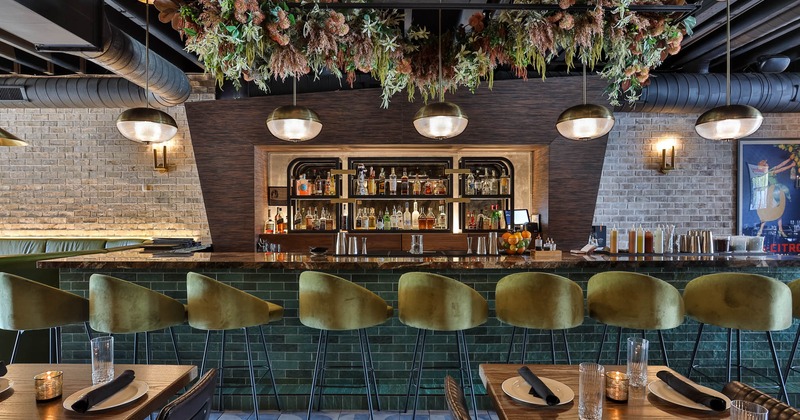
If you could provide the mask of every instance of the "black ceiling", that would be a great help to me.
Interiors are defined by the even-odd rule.
[[[784,56],[790,63],[787,71],[800,72],[800,0],[731,0],[732,72],[763,72],[766,59],[773,56]],[[693,36],[684,38],[681,51],[677,55],[669,57],[655,72],[687,72],[696,73],[725,71],[725,2],[714,0],[696,0],[698,8],[694,15],[697,21]],[[38,75],[108,74],[107,70],[69,54],[37,52],[32,42],[15,36],[0,25],[0,74],[21,76]],[[182,50],[183,43],[177,32],[157,19],[158,11],[150,5],[151,50],[187,73],[203,72],[202,64],[196,57]],[[145,40],[145,5],[137,0],[105,0],[104,11],[109,23],[123,30],[137,40]],[[316,81],[301,81],[298,87],[299,91],[323,91],[341,88],[339,81],[324,77]],[[452,25],[470,16],[475,10],[448,11],[442,19]],[[415,19],[435,26],[434,10],[417,10],[412,13]],[[242,92],[234,94],[232,89],[225,89],[221,96],[255,96],[260,94],[256,88],[249,86]],[[563,61],[556,58],[548,67],[548,76],[562,74],[565,69]],[[355,87],[377,87],[377,83],[367,75],[361,75]],[[513,78],[508,69],[499,68],[496,75],[496,79]],[[278,82],[274,84],[272,93],[282,93],[291,87]],[[0,9],[9,2],[23,3],[30,0],[0,0]],[[508,3],[508,0],[488,0],[489,3]],[[62,0],[47,0],[43,3],[60,3]],[[486,3],[486,0],[474,0],[470,3]]]

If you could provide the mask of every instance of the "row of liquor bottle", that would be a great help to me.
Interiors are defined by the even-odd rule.
[[[627,231],[628,242],[628,253],[653,253],[657,254],[670,253],[674,250],[672,248],[674,233],[674,225],[658,226],[653,230],[646,230],[640,225],[637,229],[635,226]],[[620,234],[616,227],[612,227],[608,236],[609,242],[608,246],[609,252],[613,254],[619,252],[620,236],[625,236]]]
[[[402,175],[398,177],[394,167],[389,168],[391,173],[387,176],[384,168],[379,167],[377,177],[374,167],[370,166],[368,171],[364,164],[358,164],[356,172],[356,177],[353,181],[352,190],[353,195],[364,196],[373,196],[444,195],[448,195],[448,182],[446,178],[429,177],[426,173],[419,170],[414,174],[410,175],[406,168],[402,168]]]
[[[366,208],[360,208],[354,220],[354,230],[430,230],[439,229],[444,230],[448,229],[448,219],[444,204],[438,206],[438,214],[435,214],[432,206],[420,209],[417,202],[413,201],[413,210],[410,210],[408,201],[406,202],[404,211],[394,205],[390,212],[387,205],[383,211],[379,210],[377,214],[374,207]]]
[[[318,208],[314,208],[308,207],[306,211],[300,207],[295,214],[292,223],[293,230],[335,230],[335,216],[324,207]],[[269,234],[277,233],[278,234],[283,234],[287,233],[288,225],[288,221],[284,216],[281,207],[278,207],[276,218],[272,217],[271,209],[268,209],[268,216],[264,228],[264,233]]]
[[[293,179],[291,183],[294,187],[294,194],[298,196],[311,196],[315,195],[322,196],[337,196],[337,187],[335,179],[331,174],[331,172],[322,173],[314,171],[309,174],[310,178],[306,178],[306,174],[300,174],[297,180]]]
[[[275,216],[274,220],[271,213],[271,209],[268,209],[268,217],[265,223],[264,229],[264,233],[270,234],[275,233],[287,233],[287,224],[282,212],[282,208],[278,206],[276,218]]]
[[[480,169],[476,170],[477,176],[470,171],[465,180],[464,191],[464,196],[487,195],[510,195],[511,180],[504,168],[499,178],[497,176],[497,171],[492,169],[490,174],[488,168],[484,168],[484,173],[480,175]]]
[[[465,227],[466,230],[497,230],[506,228],[502,210],[500,210],[499,205],[492,205],[489,207],[485,207],[482,211],[478,210],[472,211],[467,211]]]

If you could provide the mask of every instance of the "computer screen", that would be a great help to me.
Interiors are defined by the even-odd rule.
[[[526,209],[513,209],[513,225],[519,225],[526,224],[530,222],[528,210]]]

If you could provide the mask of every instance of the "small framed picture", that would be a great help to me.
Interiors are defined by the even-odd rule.
[[[268,189],[268,201],[270,206],[288,206],[288,191],[287,187],[273,187],[269,186]]]

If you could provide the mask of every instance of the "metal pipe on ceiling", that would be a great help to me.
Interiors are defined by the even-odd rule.
[[[0,100],[0,108],[128,108],[145,106],[145,90],[139,86],[126,79],[118,77],[81,77],[66,76],[62,77],[0,77],[0,91],[7,90],[24,90],[23,98],[18,100]],[[169,103],[164,103],[160,97],[151,94],[150,103],[154,105],[169,106]]]

